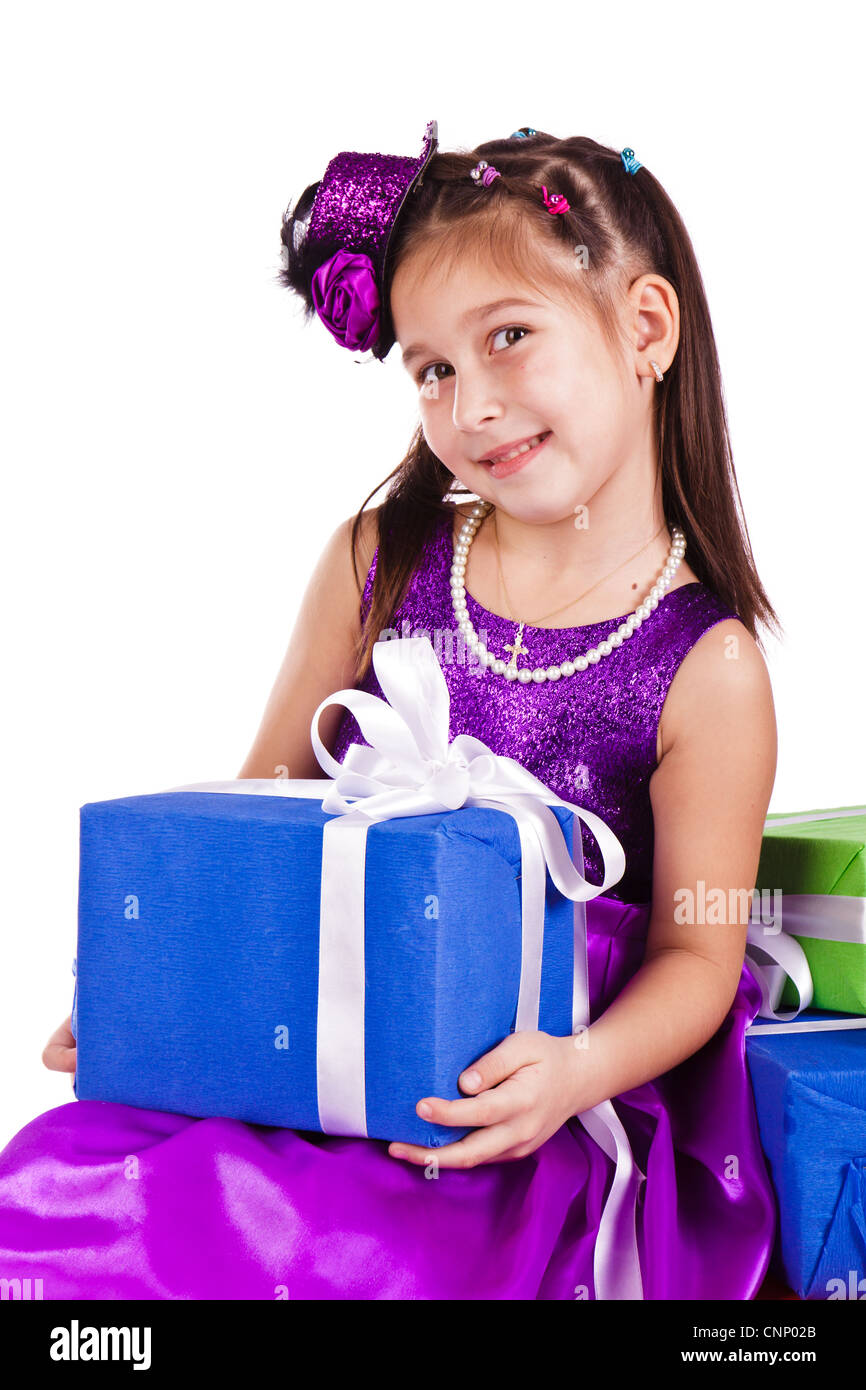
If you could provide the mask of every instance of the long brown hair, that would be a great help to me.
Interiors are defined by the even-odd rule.
[[[760,646],[759,623],[781,635],[782,628],[757,575],[735,475],[717,351],[704,287],[692,244],[678,212],[658,180],[643,166],[633,175],[625,171],[619,152],[585,137],[561,139],[540,132],[526,138],[488,141],[469,152],[436,152],[401,214],[388,263],[387,294],[398,265],[417,254],[427,266],[468,256],[513,270],[516,279],[550,291],[553,285],[580,310],[590,309],[610,342],[622,346],[617,303],[637,276],[655,272],[671,282],[680,302],[680,336],[676,355],[656,391],[655,425],[664,517],[686,533],[689,563],[697,577],[734,610]],[[365,577],[357,573],[358,534],[368,501],[387,484],[387,496],[377,511],[379,549],[372,596],[356,652],[356,685],[369,671],[373,646],[402,600],[421,551],[445,511],[454,516],[453,499],[472,496],[429,449],[419,424],[403,461],[366,497],[353,522],[351,551],[360,595]],[[299,276],[293,227],[312,201],[313,185],[283,225],[283,241],[290,249],[290,270],[280,278],[312,307],[307,272]],[[481,191],[468,174],[481,157],[496,166],[501,175]],[[542,185],[567,197],[569,210],[551,217],[540,194]],[[574,250],[586,251],[581,274],[574,275]]]

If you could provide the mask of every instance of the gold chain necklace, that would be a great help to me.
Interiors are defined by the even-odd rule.
[[[517,668],[517,656],[528,653],[521,640],[526,621],[519,622],[513,643],[503,644],[511,656],[507,661],[491,653],[475,631],[468,613],[465,577],[469,551],[475,534],[492,507],[479,501],[473,507],[470,517],[465,521],[455,542],[451,571],[451,597],[456,623],[467,645],[483,665],[510,681],[517,680],[521,683],[560,679],[586,670],[604,657],[608,656],[637,630],[662,600],[685,553],[687,540],[679,526],[672,526],[672,542],[666,563],[646,597],[615,631],[597,645],[559,664],[543,668]],[[510,606],[499,561],[497,540],[497,559],[506,602]],[[606,579],[608,575],[584,592],[589,593]],[[630,561],[626,560],[610,573],[615,573]],[[649,541],[636,554],[647,548]]]
[[[526,626],[537,626],[540,621],[560,613],[580,601],[607,579],[624,567],[645,550],[655,541],[665,528],[664,522],[655,535],[636,552],[582,593],[557,609],[543,615],[538,620],[530,622],[524,619],[520,625],[521,631]],[[517,622],[513,615],[513,606],[507,593],[501,563],[500,548],[498,537],[497,516],[494,508],[493,520],[497,563],[500,580],[509,612],[509,618]]]

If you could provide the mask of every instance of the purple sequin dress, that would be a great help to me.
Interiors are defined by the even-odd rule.
[[[424,1168],[390,1157],[385,1141],[327,1136],[222,1119],[200,1119],[93,1101],[72,1101],[34,1118],[0,1152],[0,1277],[42,1278],[43,1298],[296,1299],[593,1299],[593,1248],[614,1164],[574,1118],[527,1157],[426,1176]],[[670,683],[691,646],[715,623],[736,615],[702,584],[692,582],[669,593],[635,637],[578,676],[540,684],[508,682],[472,662],[456,639],[450,600],[451,520],[445,517],[422,555],[404,601],[391,619],[398,636],[430,635],[451,693],[451,737],[468,732],[523,764],[559,796],[596,812],[612,827],[627,853],[626,876],[608,892],[586,905],[592,1019],[599,1016],[641,964],[649,916],[654,846],[648,781],[655,767],[657,724]],[[744,1030],[757,1014],[761,992],[745,964],[734,1003],[715,1037],[681,1065],[613,1100],[645,1180],[638,1196],[638,1238],[645,1299],[746,1299],[754,1297],[766,1274],[775,1231],[775,1201],[761,1147],[744,1054]],[[612,620],[575,629],[524,628],[525,664],[548,666],[598,641],[617,624]],[[499,654],[515,625],[485,610],[467,597],[475,631]],[[339,760],[361,733],[347,711],[333,752]],[[586,876],[601,881],[598,848],[585,830]],[[372,667],[361,688],[382,695]],[[374,558],[362,600],[370,603]]]

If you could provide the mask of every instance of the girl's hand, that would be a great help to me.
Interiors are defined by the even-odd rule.
[[[429,1096],[417,1104],[418,1114],[440,1124],[482,1126],[458,1141],[433,1150],[410,1144],[390,1143],[389,1154],[424,1166],[435,1160],[439,1167],[469,1168],[482,1163],[525,1157],[546,1141],[576,1110],[579,1060],[573,1036],[557,1037],[538,1031],[520,1031],[510,1035],[463,1073],[459,1081],[461,1089],[472,1093],[472,1098],[449,1100]],[[476,1071],[480,1079],[472,1086],[471,1077]]]
[[[71,1031],[71,1014],[56,1030],[52,1035],[42,1054],[42,1061],[47,1068],[58,1071],[75,1073],[76,1067],[76,1041]]]

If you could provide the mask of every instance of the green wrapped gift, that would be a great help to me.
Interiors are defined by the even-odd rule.
[[[812,1008],[866,1015],[866,806],[807,811],[796,815],[771,814],[766,819],[756,886],[761,896],[754,906],[753,919],[760,910],[766,923],[774,902],[781,905],[782,932],[797,939],[808,961],[814,990]],[[788,978],[781,992],[781,1005],[797,1007],[799,994]],[[773,891],[781,892],[781,898],[773,899]]]

